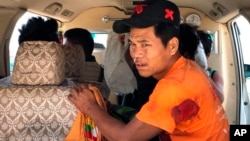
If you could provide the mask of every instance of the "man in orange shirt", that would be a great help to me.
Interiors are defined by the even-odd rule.
[[[179,11],[176,5],[169,1],[163,0],[149,0],[144,4],[137,5],[132,16],[128,19],[116,21],[113,26],[114,31],[118,33],[130,32],[130,54],[134,61],[139,74],[144,77],[152,76],[158,80],[158,83],[150,96],[148,101],[127,125],[113,118],[98,106],[93,95],[92,86],[87,86],[81,85],[80,88],[72,89],[72,93],[68,98],[82,113],[89,115],[103,135],[109,140],[126,141],[142,141],[149,140],[158,134],[160,141],[165,141],[169,140],[176,141],[229,141],[229,128],[228,121],[223,108],[214,90],[208,77],[200,67],[196,63],[181,56],[179,52],[179,32],[180,16]]]

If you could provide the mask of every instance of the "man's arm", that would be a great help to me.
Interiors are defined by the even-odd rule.
[[[143,141],[148,140],[159,134],[162,130],[158,128],[143,122],[142,122],[135,117],[135,118],[131,120],[128,124],[125,124],[116,119],[112,117],[97,104],[94,96],[91,90],[90,90],[92,86],[86,87],[88,86],[81,85],[79,90],[73,88],[72,92],[72,96],[69,96],[69,100],[83,113],[89,115],[103,135],[107,138],[112,141]]]

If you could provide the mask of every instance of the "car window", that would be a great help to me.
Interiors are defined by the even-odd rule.
[[[16,55],[17,50],[19,46],[18,42],[19,34],[20,36],[19,30],[22,26],[24,24],[32,17],[36,17],[40,15],[38,15],[30,12],[26,12],[17,22],[13,31],[12,34],[10,41],[9,49],[10,55],[10,73],[12,73],[13,68],[14,64],[14,60]],[[41,17],[45,19],[46,19],[46,17],[40,16]]]
[[[98,43],[104,45],[105,49],[107,46],[107,42],[108,34],[106,33],[93,33],[95,32],[91,33],[95,43]]]
[[[249,118],[250,114],[249,109],[250,107],[248,103],[249,103],[250,97],[250,58],[249,56],[250,52],[249,43],[250,29],[250,25],[248,21],[242,16],[238,16],[232,23],[231,26],[233,33],[234,40],[235,46],[235,51],[237,63],[236,63],[238,70],[238,78],[239,92],[237,93],[241,94],[240,97],[240,124],[249,124],[250,120]]]
[[[10,55],[10,72],[11,74],[13,70],[14,62],[15,58],[18,47],[19,47],[18,40],[19,34],[20,36],[19,30],[22,26],[23,24],[27,23],[28,20],[32,17],[37,17],[39,16],[45,19],[47,18],[30,12],[26,12],[17,22],[11,36],[9,49]],[[103,45],[103,46],[105,49],[107,45],[106,41],[107,43],[108,34],[104,32],[93,32],[92,35],[93,38],[95,43],[100,43],[98,44]],[[98,51],[98,47],[97,50],[95,48],[94,52]]]
[[[242,52],[243,64],[244,75],[247,80],[248,83],[250,83],[250,82],[248,82],[250,78],[250,56],[249,58],[250,50],[249,44],[250,30],[250,25],[248,21],[242,16],[239,16],[239,17],[234,20],[236,21],[234,21],[237,26],[238,32],[237,31],[238,39],[240,40],[238,40],[241,47]],[[250,87],[248,87],[248,93],[250,93]],[[250,84],[247,85],[250,86]]]

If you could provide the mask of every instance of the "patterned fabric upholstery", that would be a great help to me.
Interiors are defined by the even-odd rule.
[[[74,47],[71,43],[71,46],[65,46],[65,45],[62,47],[65,55],[65,77],[75,79],[79,79],[81,74],[84,70],[85,64],[85,55],[81,45],[74,45]]]
[[[77,113],[75,106],[70,103],[67,98],[70,92],[70,88],[62,86],[23,86],[25,85],[17,86],[13,85],[11,86],[0,86],[0,113],[1,111],[0,120],[0,140],[10,140],[32,141],[36,140],[57,141],[63,141],[70,129],[73,123]]]
[[[77,108],[66,98],[70,93],[70,87],[80,84],[69,84],[73,82],[71,81],[63,86],[31,86],[7,84],[5,85],[0,85],[0,141],[5,140],[36,141],[40,140],[49,141],[63,141],[67,135],[76,117],[77,113]],[[105,99],[107,99],[109,95],[110,91],[104,83],[90,82],[80,82],[86,84],[92,83],[91,84],[97,87],[101,92]]]
[[[83,49],[81,45],[79,44],[73,44],[69,43],[68,45],[65,45],[62,47],[65,54],[65,77],[70,78],[73,80],[80,81],[93,81],[98,82],[101,72],[101,66],[96,62],[85,62],[85,54]]]
[[[2,80],[4,83],[0,85],[0,141],[12,141],[16,140],[21,141],[63,141],[70,129],[77,115],[77,108],[66,98],[70,93],[70,88],[79,84],[64,78],[65,71],[65,60],[63,51],[60,45],[54,42],[46,42],[40,41],[38,42],[25,42],[19,47],[16,58],[14,68],[13,75]],[[104,97],[107,99],[110,92],[104,83],[90,82],[80,82],[83,83],[90,83],[99,88]]]
[[[70,93],[70,87],[75,85],[73,82],[65,80],[64,76],[65,74],[65,60],[63,51],[60,45],[55,42],[37,41],[23,42],[18,49],[16,57],[12,76],[8,77],[8,79],[4,79],[5,83],[0,85],[0,140],[9,140],[34,141],[38,140],[63,141],[70,129],[77,114],[77,108],[66,98]],[[11,83],[5,82],[9,80]]]
[[[12,83],[14,84],[37,85],[44,85],[53,84],[57,85],[61,83],[64,79],[65,71],[65,62],[63,50],[59,44],[55,42],[39,41],[26,41],[28,42],[23,42],[18,49],[16,56],[15,61],[12,77]]]
[[[77,83],[90,83],[97,86],[100,90],[102,93],[104,98],[107,99],[108,99],[110,92],[110,90],[107,85],[105,81],[100,82],[98,81],[101,73],[101,66],[96,62],[85,62],[85,54],[83,49],[81,45],[79,44],[74,44],[68,43],[67,45],[63,45],[62,47],[65,55],[65,77]]]

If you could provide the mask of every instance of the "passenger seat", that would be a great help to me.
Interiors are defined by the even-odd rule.
[[[76,83],[76,85],[83,83],[87,84],[90,83],[93,85],[97,86],[100,90],[102,94],[105,99],[108,99],[110,94],[110,90],[106,84],[106,82],[105,82],[102,70],[103,68],[98,63],[92,62],[85,62],[85,54],[81,45],[79,44],[71,44],[67,45],[63,45],[62,47],[65,55],[65,77],[71,80]]]
[[[21,44],[18,49],[10,84],[0,86],[0,109],[1,113],[0,120],[0,140],[19,140],[23,141],[40,140],[44,140],[63,141],[70,129],[77,114],[77,110],[75,106],[71,104],[67,97],[70,93],[70,88],[75,85],[70,81],[65,80],[65,62],[63,50],[60,45],[55,42],[39,41],[29,41]]]

